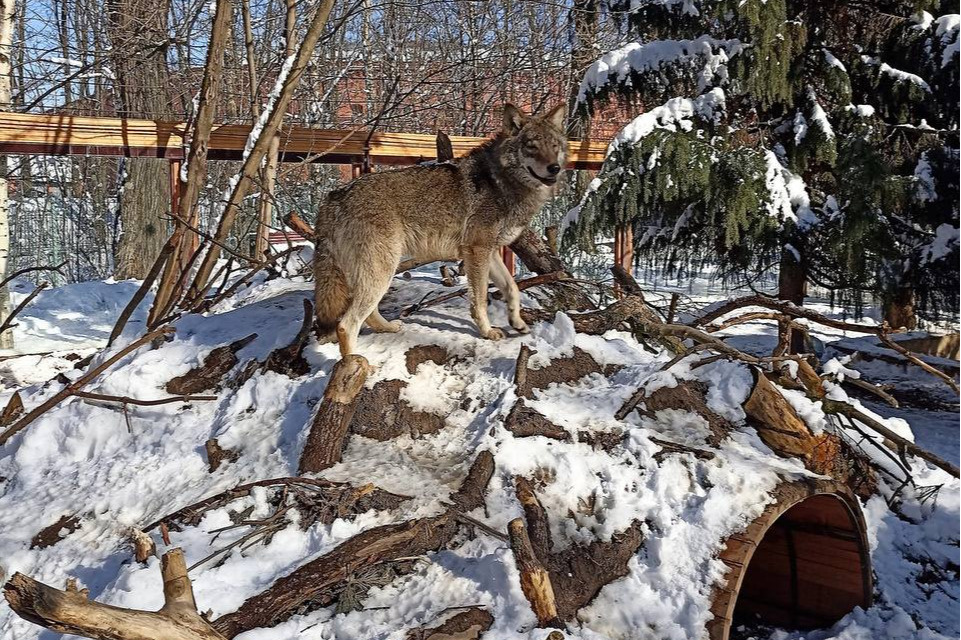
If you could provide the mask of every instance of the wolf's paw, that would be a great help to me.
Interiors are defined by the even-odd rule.
[[[517,319],[519,320],[516,323],[512,320],[511,325],[519,334],[528,334],[530,331],[529,325],[521,319]]]
[[[496,341],[500,340],[504,338],[504,333],[501,329],[497,328],[490,328],[487,332],[483,337],[489,340]]]
[[[387,322],[382,328],[381,326],[380,332],[391,333],[395,333],[400,332],[402,328],[404,323],[400,320],[394,320]]]

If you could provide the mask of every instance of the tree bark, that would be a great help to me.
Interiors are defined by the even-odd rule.
[[[357,400],[371,370],[370,366],[363,356],[351,354],[341,359],[332,370],[324,396],[312,424],[299,464],[300,473],[309,473],[323,470],[340,461],[343,443],[356,407]]]
[[[169,39],[167,20],[170,0],[109,0],[109,14],[112,43],[112,63],[115,75],[117,109],[119,117],[173,120],[177,117],[171,108],[170,99],[163,89],[172,83],[165,58]],[[145,158],[130,158],[122,163],[123,171],[119,213],[122,229],[115,257],[115,278],[145,278],[160,253],[168,234],[164,217],[170,206],[168,164],[165,160]]]
[[[904,328],[911,330],[917,328],[917,318],[915,310],[915,306],[916,302],[914,289],[910,287],[900,287],[891,297],[885,300],[884,309],[884,319],[890,327],[895,329]]]
[[[198,614],[183,553],[180,549],[174,549],[163,555],[161,567],[165,605],[157,612],[140,611],[102,604],[88,600],[86,589],[78,590],[75,581],[68,580],[66,590],[55,589],[18,572],[4,587],[5,596],[12,609],[22,618],[57,632],[102,640],[214,640],[225,640],[223,636],[216,631]]]
[[[9,110],[11,106],[11,58],[15,0],[0,0],[0,110]],[[6,156],[0,156],[0,279],[4,278],[7,272],[10,242],[9,215],[9,200]],[[0,323],[4,322],[10,314],[11,304],[8,285],[0,286]],[[0,334],[0,349],[11,349],[14,345],[12,332],[8,331]]]
[[[803,263],[803,258],[797,250],[785,247],[782,251],[778,282],[778,299],[790,302],[799,306],[803,306],[807,286],[805,269]],[[789,334],[786,352],[793,354],[803,353],[805,349],[804,332],[793,330],[788,326],[779,326],[779,336]]]

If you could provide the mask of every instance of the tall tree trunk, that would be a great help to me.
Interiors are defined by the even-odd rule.
[[[782,250],[779,272],[778,285],[778,298],[802,306],[805,298],[807,287],[807,280],[802,255],[791,245]],[[805,336],[802,331],[792,331],[788,348],[789,353],[797,354],[805,352]],[[779,333],[790,330],[785,327],[781,327]]]
[[[586,112],[577,110],[577,101],[580,85],[580,80],[588,66],[597,58],[597,38],[599,19],[598,0],[574,0],[569,15],[573,41],[571,48],[571,84],[568,100],[568,135],[572,138],[586,138],[589,133],[589,118]],[[569,170],[566,175],[575,200],[579,200],[586,189],[590,178],[585,171]]]
[[[14,15],[14,0],[0,0],[0,110],[8,110],[11,105],[11,62]],[[9,201],[6,156],[0,156],[0,280],[6,275],[10,244],[9,213]],[[0,322],[6,319],[10,312],[10,299],[8,287],[4,286],[0,291]],[[11,330],[0,334],[0,348],[7,349],[14,347]]]
[[[915,312],[916,298],[914,289],[910,287],[899,287],[893,296],[887,297],[884,302],[884,320],[893,328],[905,328],[911,330],[917,328],[918,320]]]
[[[118,113],[121,117],[175,120],[168,97],[163,88],[171,85],[166,56],[169,39],[167,28],[169,0],[109,0],[113,63]],[[122,190],[119,213],[122,230],[115,258],[115,277],[120,278],[142,278],[146,276],[168,236],[167,213],[170,209],[168,162],[160,159],[132,158],[123,163]]]

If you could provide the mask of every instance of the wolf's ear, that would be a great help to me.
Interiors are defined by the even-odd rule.
[[[567,110],[566,105],[562,103],[556,106],[544,116],[545,120],[558,129],[562,131],[564,130],[564,121],[567,114]]]
[[[511,103],[507,103],[504,108],[503,121],[503,132],[507,135],[512,135],[517,133],[523,126],[528,117],[519,109]]]

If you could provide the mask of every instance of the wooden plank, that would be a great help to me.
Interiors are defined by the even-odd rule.
[[[160,121],[47,114],[29,114],[0,112],[0,153],[13,154],[147,156],[182,160],[184,152],[186,124]],[[372,134],[368,143],[366,130],[350,131],[296,127],[286,127],[280,132],[280,160],[286,162],[308,160],[333,164],[361,163],[368,153],[373,164],[402,165],[436,158],[435,135],[385,132]],[[251,126],[222,124],[212,127],[208,156],[213,159],[241,159]],[[606,154],[607,142],[573,140],[570,144],[569,167],[598,170]],[[455,156],[462,156],[487,139],[451,135],[452,146]]]

